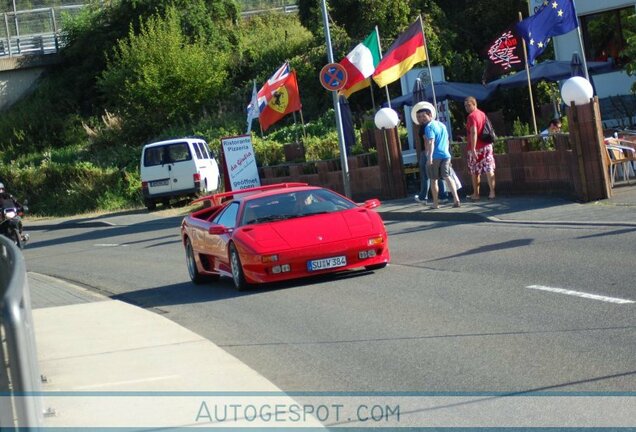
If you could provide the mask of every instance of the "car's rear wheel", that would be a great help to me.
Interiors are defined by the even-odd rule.
[[[193,249],[191,243],[189,239],[187,239],[185,248],[186,252],[186,261],[189,275],[193,283],[198,284],[204,283],[210,279],[198,271],[196,263]]]
[[[152,211],[156,209],[156,203],[151,199],[146,199],[145,201],[145,205],[149,211]]]
[[[365,269],[371,271],[378,270],[382,269],[386,267],[388,263],[379,263],[381,264],[376,264],[368,266],[365,266]]]
[[[238,251],[232,242],[229,247],[230,263],[232,275],[233,280],[235,288],[239,291],[243,291],[249,288],[249,284],[246,282],[243,270]]]

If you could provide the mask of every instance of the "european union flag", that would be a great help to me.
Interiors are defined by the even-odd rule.
[[[578,27],[578,21],[573,0],[545,0],[539,10],[533,15],[516,24],[517,29],[526,42],[528,51],[528,62],[532,65],[536,57],[540,55],[545,49],[551,37],[565,34]]]

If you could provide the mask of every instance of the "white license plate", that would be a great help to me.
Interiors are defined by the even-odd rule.
[[[150,186],[154,187],[163,186],[167,186],[169,183],[169,179],[164,179],[162,180],[152,181],[150,182]]]
[[[346,258],[345,256],[339,256],[335,257],[328,258],[309,261],[308,260],[307,265],[308,271],[314,271],[333,268],[341,267],[347,265]]]

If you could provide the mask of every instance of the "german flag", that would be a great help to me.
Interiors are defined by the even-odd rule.
[[[395,81],[408,72],[417,63],[426,60],[425,44],[421,21],[421,17],[417,17],[419,18],[403,33],[399,37],[391,46],[377,67],[373,75],[373,79],[379,87],[383,87]]]

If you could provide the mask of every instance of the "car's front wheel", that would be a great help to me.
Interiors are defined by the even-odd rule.
[[[233,280],[235,288],[239,291],[243,291],[249,288],[249,284],[246,282],[243,270],[238,251],[232,242],[229,247],[230,263],[232,275]]]

